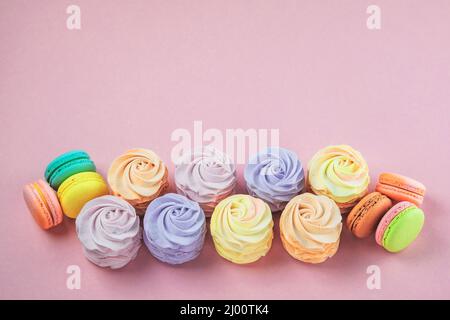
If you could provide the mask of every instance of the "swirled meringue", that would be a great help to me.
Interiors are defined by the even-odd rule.
[[[181,195],[169,193],[152,201],[148,207],[144,219],[144,241],[152,255],[161,261],[171,264],[180,264],[195,259],[200,253],[204,243],[204,239],[206,231],[206,219],[203,211],[197,202],[192,201]]]
[[[280,148],[269,148],[251,159],[245,168],[244,176],[247,186],[248,194],[262,199],[268,203],[272,211],[278,211],[282,210],[288,201],[293,197],[301,192],[304,188],[304,171],[301,163],[295,153],[286,149]]]
[[[361,154],[348,145],[339,145],[335,146],[329,146],[317,152],[308,164],[308,183],[311,189],[315,194],[328,196],[337,203],[342,213],[349,212],[354,205],[363,197],[367,194],[370,180],[368,166]]]
[[[221,201],[216,207],[212,215],[210,225],[210,229],[216,250],[222,257],[232,262],[239,264],[244,264],[253,262],[259,259],[267,253],[271,248],[273,236],[273,224],[272,215],[269,207],[265,202],[260,199],[247,195],[238,194],[229,197]]]
[[[198,202],[208,217],[211,214],[217,204],[223,199],[232,194],[236,183],[236,171],[235,166],[231,159],[223,153],[211,147],[205,147],[185,155],[176,166],[175,173],[175,180],[177,192],[194,201]]]
[[[310,263],[320,263],[333,256],[336,252],[339,246],[340,235],[342,228],[342,217],[339,209],[334,201],[325,196],[308,193],[304,193],[295,197],[287,204],[280,217],[280,234],[283,246],[290,255],[299,260]]]
[[[135,258],[141,245],[141,231],[139,218],[136,214],[135,209],[127,202],[117,197],[109,195],[105,195],[94,199],[86,203],[79,214],[76,219],[76,230],[79,239],[83,247],[84,253],[88,260],[101,267],[108,267],[115,269],[123,267]]]
[[[134,206],[138,210],[138,214],[142,214],[150,202],[161,194],[168,186],[168,171],[166,166],[158,156],[153,151],[144,149],[134,149],[128,151],[114,160],[109,169],[107,179],[113,194],[124,199]]]

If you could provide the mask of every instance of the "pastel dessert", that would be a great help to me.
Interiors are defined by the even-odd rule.
[[[308,185],[312,192],[318,195],[323,195],[327,196],[336,202],[342,213],[348,213],[358,201],[368,193],[368,188],[370,181],[368,166],[361,153],[346,145],[338,145],[334,146],[329,146],[322,149],[315,154],[308,165]]]
[[[168,171],[166,166],[162,161],[157,154],[150,150],[144,149],[133,149],[128,151],[114,160],[109,169],[107,179],[113,194],[124,199],[136,208],[139,215],[142,215],[150,202],[164,192],[168,187]]]
[[[192,152],[183,156],[177,164],[175,170],[175,182],[178,193],[183,195],[192,200],[198,202],[207,216],[210,216],[216,205],[222,200],[232,194],[237,181],[235,165],[229,157],[223,153],[211,147],[206,147]]]
[[[358,238],[365,238],[374,232],[383,215],[392,207],[392,201],[384,195],[378,192],[372,192],[365,196],[351,211],[347,217],[346,223],[349,230]]]
[[[378,225],[375,236],[377,244],[378,244],[388,251],[394,253],[401,251],[408,247],[417,237],[421,233],[425,218],[423,211],[414,204],[406,201],[402,201],[393,206],[383,217]]]
[[[152,201],[148,207],[144,219],[144,241],[151,254],[158,259],[163,262],[171,264],[181,264],[195,259],[200,253],[203,247],[206,230],[206,220],[205,215],[198,203],[178,194],[168,193]]]
[[[83,172],[95,172],[96,168],[95,165],[86,152],[81,150],[74,150],[63,154],[59,156],[49,163],[45,171],[45,178],[50,185],[53,189],[57,190],[59,187],[66,179],[75,174]]]
[[[221,201],[216,207],[211,217],[210,226],[211,233],[216,250],[220,256],[228,260],[237,264],[245,264],[254,262],[267,254],[271,247],[273,236],[273,223],[272,216],[269,205],[260,199],[247,195],[237,194],[229,197]]]
[[[142,229],[140,226],[140,220],[136,213],[135,209],[126,201],[117,197],[109,195],[105,195],[88,201],[83,207],[76,219],[76,231],[83,248],[83,252],[88,260],[101,267],[107,267],[113,269],[122,268],[135,258],[142,243]]]
[[[263,200],[268,203],[272,211],[278,211],[282,210],[289,200],[302,191],[305,185],[304,172],[302,165],[295,153],[289,150],[281,148],[269,148],[253,157],[245,167],[244,176],[246,182],[248,193]]]
[[[64,214],[70,218],[76,218],[82,208],[88,201],[101,196],[109,194],[109,190],[107,185],[101,175],[95,172],[83,172],[71,176],[62,183],[58,189],[57,195],[61,205]]]
[[[23,197],[30,212],[36,222],[41,228],[46,230],[54,227],[60,224],[63,220],[63,214],[55,191],[44,181],[40,179],[38,181],[26,184],[23,189]]]
[[[301,261],[315,264],[324,262],[338,251],[342,226],[342,217],[339,209],[335,202],[326,196],[307,193],[303,193],[290,200],[283,211],[280,217],[280,234],[283,246],[290,255],[294,258]]]
[[[424,198],[426,189],[423,184],[415,180],[398,174],[392,173],[382,173],[379,177],[376,187],[376,191],[386,195],[393,200],[400,201],[408,201],[413,203],[420,207],[422,205]]]

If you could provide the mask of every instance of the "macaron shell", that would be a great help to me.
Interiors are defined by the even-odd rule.
[[[421,232],[424,222],[424,214],[422,210],[414,206],[411,206],[401,212],[393,219],[384,233],[382,241],[383,246],[387,251],[395,253],[404,249],[410,245],[417,237]]]
[[[375,237],[376,241],[378,245],[383,246],[382,241],[384,233],[387,229],[391,221],[402,211],[407,208],[411,206],[414,206],[414,204],[407,201],[403,201],[396,204],[383,216],[378,225],[376,230]]]
[[[40,179],[40,180],[37,181],[37,184],[40,188],[44,197],[45,197],[45,201],[47,205],[47,207],[50,212],[52,216],[53,223],[53,227],[58,225],[62,222],[63,218],[62,208],[61,207],[55,191],[44,181]]]
[[[31,214],[35,220],[38,225],[42,228],[46,230],[53,226],[53,222],[51,216],[51,214],[35,189],[34,190],[33,184],[27,184],[23,190],[23,196],[27,206]]]
[[[364,197],[352,210],[347,217],[347,226],[357,238],[363,238],[367,237],[374,232],[379,222],[383,216],[392,206],[392,201],[387,197],[377,192],[373,192]]]
[[[407,191],[423,196],[425,196],[426,187],[420,182],[408,177],[393,173],[381,173],[379,177],[379,183],[396,187],[398,187]]]
[[[110,193],[107,185],[103,179],[98,173],[88,172],[84,172],[72,176],[61,185],[58,191],[58,197],[65,215],[71,218],[76,218],[84,205],[84,204],[93,199]]]
[[[51,175],[49,183],[54,189],[58,189],[61,184],[68,178],[75,174],[83,172],[95,172],[96,170],[95,164],[89,159],[77,159],[69,162],[65,164],[60,167]]]
[[[406,201],[411,202],[418,206],[421,206],[423,202],[423,196],[411,192],[398,187],[387,185],[381,183],[377,183],[375,190],[387,196],[393,200],[400,201]]]
[[[54,159],[47,165],[44,176],[47,181],[49,181],[50,177],[54,172],[56,170],[61,166],[65,164],[70,161],[78,159],[90,159],[89,155],[84,151],[82,150],[74,150],[66,152],[60,155]]]

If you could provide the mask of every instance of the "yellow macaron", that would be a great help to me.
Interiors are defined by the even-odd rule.
[[[98,197],[109,194],[109,190],[107,185],[101,175],[95,172],[83,172],[74,175],[65,180],[58,189],[57,194],[59,200],[63,211],[65,215],[71,218],[76,218],[79,213],[86,202]]]

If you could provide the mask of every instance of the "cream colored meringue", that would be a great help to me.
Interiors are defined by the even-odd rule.
[[[338,248],[342,226],[342,217],[339,209],[334,201],[325,196],[308,193],[304,193],[293,198],[286,206],[280,217],[280,234],[283,246],[291,256],[299,260],[310,263],[320,263],[333,256],[336,252]]]
[[[217,204],[223,199],[232,194],[236,183],[236,171],[235,166],[231,159],[225,154],[209,146],[194,151],[184,156],[176,166],[174,178],[178,193],[184,195],[189,199],[198,202],[208,217],[211,214]]]

